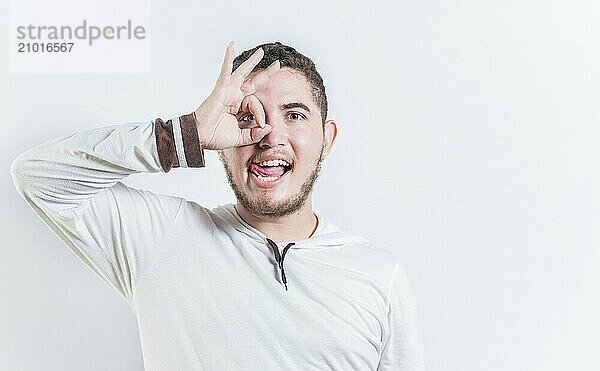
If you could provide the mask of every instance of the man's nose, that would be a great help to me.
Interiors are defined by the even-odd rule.
[[[272,126],[272,130],[260,140],[258,144],[260,148],[265,149],[265,148],[283,146],[287,143],[288,139],[288,135],[287,128],[285,124],[282,119],[279,119],[270,115],[266,115],[266,123]]]

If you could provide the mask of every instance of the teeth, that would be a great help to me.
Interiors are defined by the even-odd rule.
[[[279,178],[279,176],[268,177],[264,177],[259,175],[254,174],[258,177],[257,178],[263,181],[273,181]]]
[[[291,165],[287,162],[279,159],[280,160],[274,160],[264,161],[257,164],[260,166],[289,166]]]

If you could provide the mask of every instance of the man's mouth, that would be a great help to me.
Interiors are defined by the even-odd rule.
[[[259,162],[252,162],[249,168],[249,172],[256,176],[260,180],[266,182],[273,182],[277,180],[291,170],[292,165],[285,160],[281,159],[274,159],[276,160],[271,160]]]

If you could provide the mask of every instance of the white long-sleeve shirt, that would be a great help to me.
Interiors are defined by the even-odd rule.
[[[93,129],[44,143],[20,155],[10,167],[17,190],[44,221],[84,263],[123,297],[137,316],[145,368],[150,370],[424,370],[422,348],[415,303],[406,274],[397,258],[386,250],[374,246],[366,239],[337,226],[317,212],[318,227],[310,238],[271,245],[264,234],[246,223],[230,203],[210,210],[192,201],[127,187],[119,181],[135,172],[169,172],[172,167],[204,167],[204,156],[198,140],[194,115],[183,115],[164,122],[160,119]],[[286,287],[282,283],[283,273],[287,279]]]

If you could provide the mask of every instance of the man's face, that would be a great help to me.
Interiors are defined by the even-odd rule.
[[[334,122],[330,120],[323,124],[321,113],[313,98],[310,84],[300,72],[287,68],[282,68],[254,93],[264,108],[266,123],[272,125],[272,130],[257,143],[245,146],[229,148],[219,152],[219,156],[225,168],[229,182],[239,202],[250,212],[256,215],[271,217],[279,217],[288,215],[300,209],[309,197],[318,174],[321,160],[328,154],[336,134],[336,127]],[[237,115],[239,121],[255,119],[250,112],[242,112]]]

